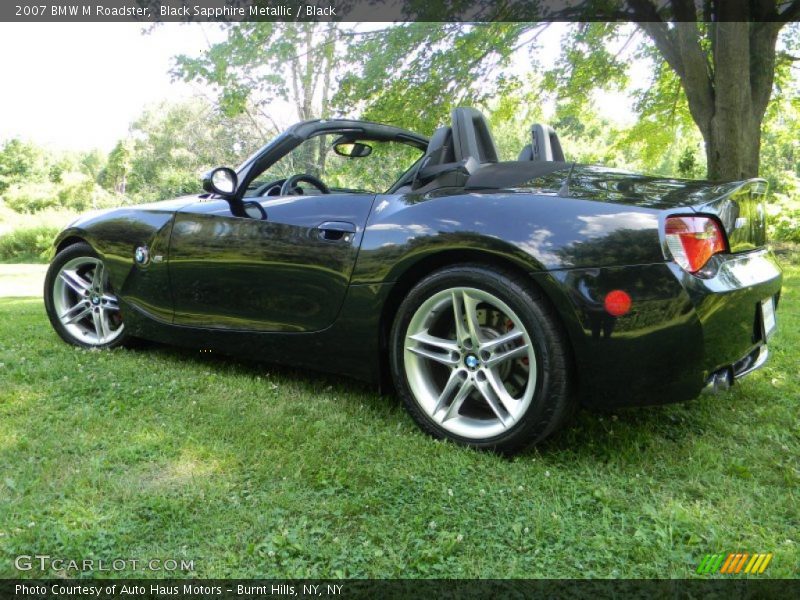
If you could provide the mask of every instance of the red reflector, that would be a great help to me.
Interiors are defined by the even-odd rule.
[[[675,261],[684,269],[694,274],[701,269],[714,254],[727,251],[727,246],[724,234],[715,218],[701,216],[675,216],[666,219],[665,232],[667,245]]]
[[[613,290],[606,295],[604,302],[604,306],[607,312],[613,316],[618,317],[628,313],[631,307],[631,298],[627,293],[621,290]]]

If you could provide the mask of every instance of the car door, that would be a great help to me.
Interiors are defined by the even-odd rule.
[[[177,212],[170,241],[169,267],[175,305],[174,323],[199,327],[282,332],[310,332],[322,330],[334,322],[343,303],[357,255],[366,221],[375,196],[371,194],[327,194],[310,196],[289,196],[259,201],[268,214],[266,220],[234,216],[225,200],[199,201]]]

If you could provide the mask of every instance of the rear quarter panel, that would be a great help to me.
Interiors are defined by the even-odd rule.
[[[478,193],[378,196],[368,222],[352,282],[356,284],[394,281],[414,263],[432,254],[446,250],[477,250],[500,256],[531,272],[570,268],[616,266],[664,261],[658,234],[658,210],[545,194],[507,193]]]
[[[490,254],[527,272],[542,289],[558,313],[570,339],[584,401],[593,405],[650,404],[689,399],[701,389],[702,330],[690,298],[665,262],[658,230],[661,209],[545,194],[507,192],[427,196],[378,196],[369,220],[352,283],[389,285],[421,260],[443,251]],[[625,289],[633,299],[632,312],[619,318],[608,316],[603,307],[604,296],[613,289]]]

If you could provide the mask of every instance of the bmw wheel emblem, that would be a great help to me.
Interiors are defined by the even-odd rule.
[[[136,247],[134,258],[136,263],[143,266],[148,264],[149,260],[149,252],[146,246]]]

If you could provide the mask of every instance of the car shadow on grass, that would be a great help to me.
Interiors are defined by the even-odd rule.
[[[663,453],[665,446],[672,446],[676,449],[692,443],[696,436],[714,433],[714,420],[706,418],[714,398],[702,397],[679,404],[597,410],[581,409],[569,424],[550,438],[520,454],[518,459],[561,456],[590,457],[599,460],[617,453],[629,453],[633,449],[645,454],[648,449],[657,449]],[[373,385],[343,376],[216,354],[208,354],[195,350],[147,342],[147,350],[178,361],[204,365],[221,375],[237,375],[255,378],[267,376],[306,387],[309,395],[332,390],[344,395],[341,401],[352,402],[354,395],[378,423],[397,411],[403,412],[401,402],[393,391],[380,394]],[[416,432],[410,417],[404,414],[413,435],[418,435],[436,443],[420,432]]]

